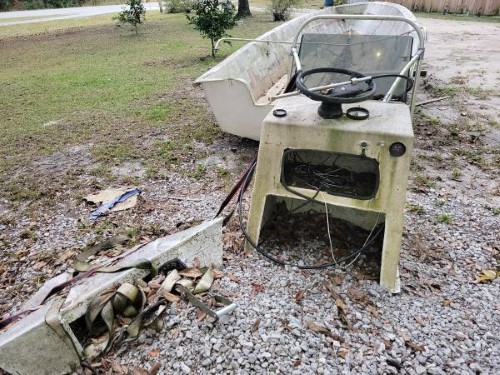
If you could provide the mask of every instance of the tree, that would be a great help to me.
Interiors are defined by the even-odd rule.
[[[225,31],[235,26],[236,22],[234,5],[228,0],[200,0],[194,3],[193,9],[195,14],[193,15],[185,14],[190,24],[192,24],[196,30],[200,32],[204,38],[208,38],[211,40],[212,50],[212,57],[215,58],[215,41],[225,36],[229,36],[229,34]]]
[[[251,16],[251,14],[249,4],[249,0],[238,0],[238,9],[236,17],[238,19],[244,18],[250,16]]]
[[[119,23],[128,23],[135,27],[136,34],[138,34],[138,25],[143,23],[145,20],[145,16],[146,10],[144,6],[141,2],[141,0],[128,0],[126,4],[128,8],[124,8],[124,10],[118,14],[119,15],[113,18],[117,19]]]

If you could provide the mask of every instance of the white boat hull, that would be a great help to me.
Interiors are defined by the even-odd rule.
[[[194,81],[196,85],[201,85],[218,123],[224,132],[255,140],[260,140],[262,121],[276,104],[266,99],[269,94],[269,90],[289,72],[291,67],[290,44],[250,42]],[[303,15],[281,25],[256,39],[277,42],[292,42],[300,26],[312,16],[320,14],[356,14],[401,16],[415,21],[413,14],[407,9],[397,4],[381,2],[369,2],[326,8],[321,11]],[[406,33],[417,37],[411,26],[403,22],[391,22],[376,20],[324,20],[310,25],[304,32],[344,34],[348,33],[374,35],[401,35]],[[414,43],[414,50],[419,43]]]

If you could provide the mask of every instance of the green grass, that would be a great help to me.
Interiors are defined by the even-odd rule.
[[[407,203],[406,206],[406,208],[408,212],[412,212],[418,215],[422,215],[425,214],[425,209],[419,204]]]
[[[452,221],[452,216],[446,213],[444,213],[439,215],[438,214],[437,220],[438,222],[446,224],[450,224]]]
[[[5,188],[4,194],[14,200],[37,199],[44,196],[55,196],[56,192],[79,184],[80,175],[87,175],[96,178],[111,178],[109,170],[101,165],[117,165],[128,160],[140,160],[151,177],[171,163],[207,157],[202,151],[194,156],[191,145],[194,141],[209,144],[222,135],[200,94],[200,89],[191,87],[193,80],[243,44],[224,48],[216,60],[207,57],[210,53],[210,41],[201,37],[188,23],[183,14],[163,14],[148,11],[146,21],[137,36],[129,26],[117,27],[111,15],[85,19],[50,22],[19,27],[3,26],[0,30],[0,67],[2,71],[0,78],[0,181]],[[45,170],[36,171],[32,163],[68,149],[85,145],[89,150],[88,160],[77,165],[61,166],[67,169],[64,181],[54,181],[55,187],[51,188],[44,180],[53,176]],[[258,14],[242,21],[230,34],[240,37],[255,37],[275,26],[269,15]],[[16,173],[20,165],[26,166],[22,173]],[[54,168],[53,163],[45,163]]]

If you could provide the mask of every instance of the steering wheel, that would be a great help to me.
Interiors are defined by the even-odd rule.
[[[311,99],[317,101],[321,101],[322,103],[318,110],[319,115],[324,118],[337,118],[341,117],[343,113],[341,108],[341,104],[354,103],[361,102],[369,99],[376,93],[376,85],[373,80],[363,81],[369,87],[366,89],[357,85],[352,84],[348,84],[330,89],[328,94],[324,94],[319,92],[311,91],[303,82],[305,77],[315,74],[324,73],[335,73],[349,76],[349,79],[354,78],[363,78],[367,76],[357,72],[345,69],[325,67],[326,68],[317,68],[301,72],[297,77],[296,81],[296,85],[299,91]]]

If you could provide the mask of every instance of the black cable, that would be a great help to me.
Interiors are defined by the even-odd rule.
[[[254,173],[248,173],[241,187],[238,202],[238,210],[240,227],[243,233],[245,238],[252,247],[260,254],[266,258],[280,265],[285,266],[287,265],[301,269],[323,269],[338,266],[340,262],[341,264],[365,251],[369,248],[382,232],[385,225],[381,225],[379,229],[374,234],[372,238],[368,238],[364,245],[359,249],[333,263],[328,263],[317,266],[303,266],[281,261],[259,247],[249,236],[243,223],[243,194],[250,181],[250,177]],[[323,204],[323,203],[309,197],[301,195],[298,195],[317,203]],[[256,166],[256,162],[249,168],[253,172]]]

